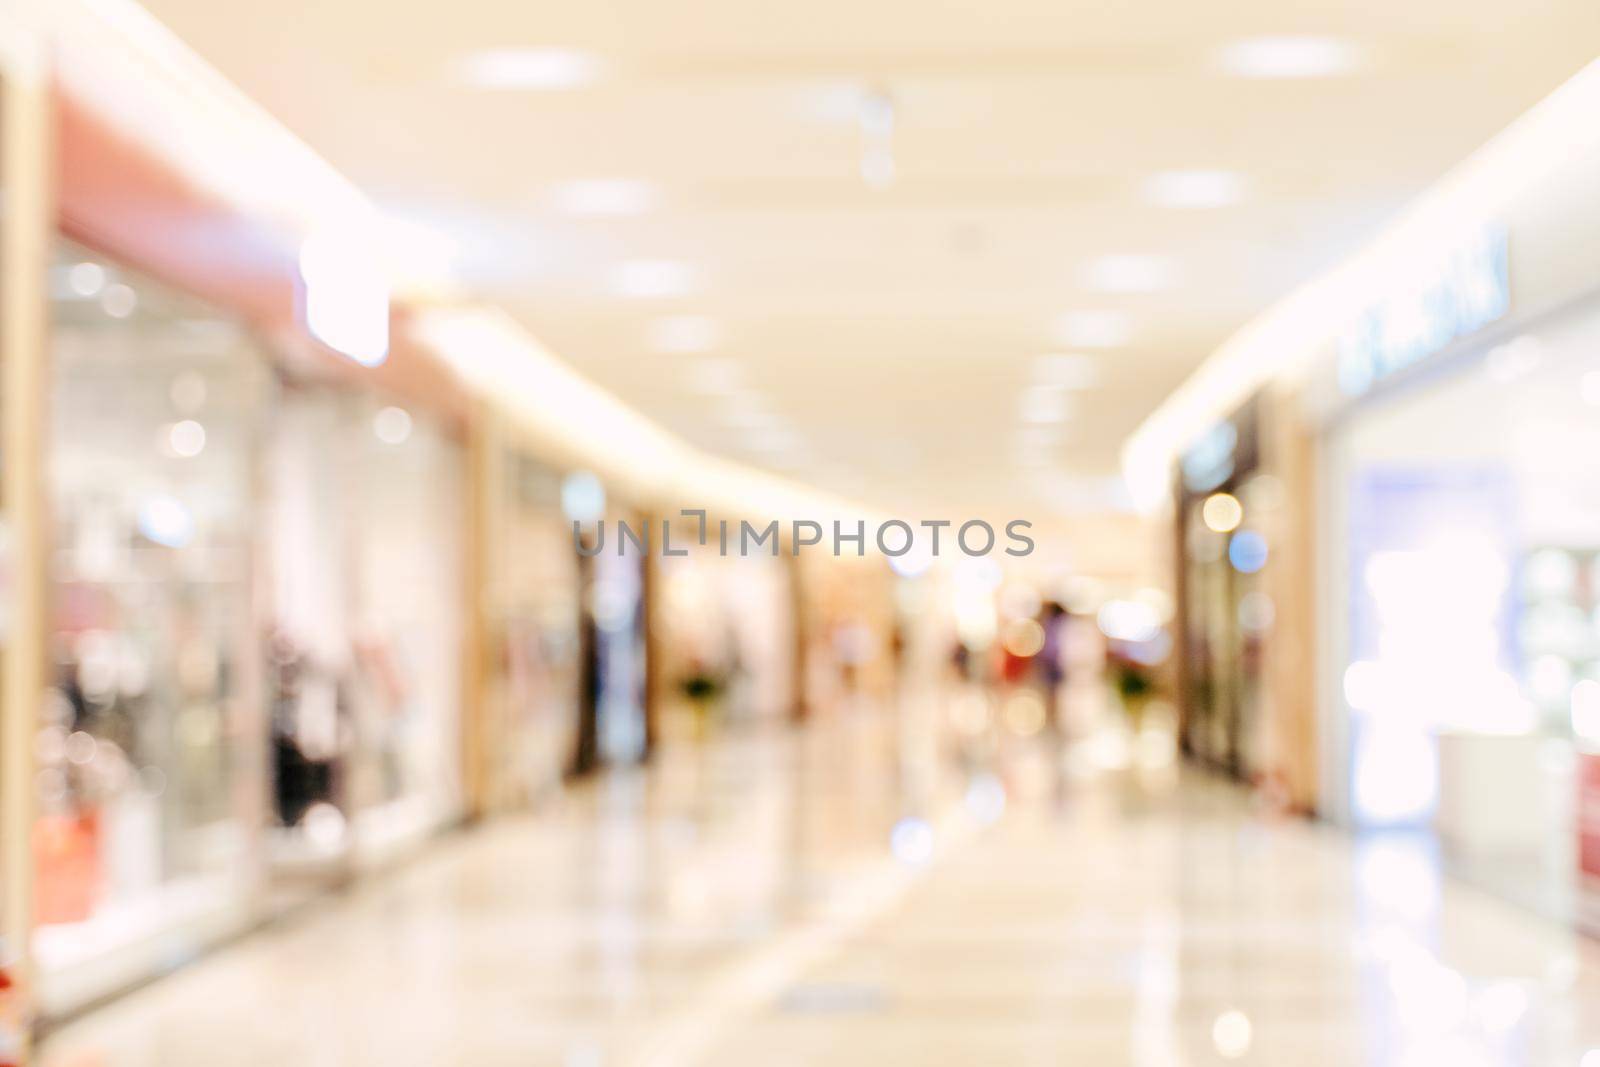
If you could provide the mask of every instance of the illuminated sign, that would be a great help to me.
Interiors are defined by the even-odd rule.
[[[360,239],[324,232],[304,240],[298,260],[302,283],[302,310],[306,328],[318,341],[364,365],[375,366],[386,360],[389,347],[390,294],[387,279],[365,242]]]
[[[1408,285],[1364,312],[1355,326],[1339,340],[1338,381],[1345,395],[1359,396],[1384,379],[1431,356],[1458,338],[1464,337],[1503,316],[1509,307],[1506,233],[1502,227],[1491,227],[1476,233],[1416,273]]]

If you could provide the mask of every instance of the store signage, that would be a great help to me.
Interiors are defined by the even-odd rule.
[[[1220,486],[1235,472],[1235,452],[1238,442],[1238,428],[1229,420],[1215,424],[1200,440],[1181,457],[1181,468],[1185,487],[1192,492],[1206,492]]]
[[[363,365],[376,366],[386,359],[389,347],[390,294],[387,279],[371,251],[370,242],[357,235],[318,233],[306,239],[299,255],[301,309],[306,328],[318,341]]]
[[[1455,340],[1468,335],[1503,316],[1509,308],[1509,291],[1506,231],[1499,226],[1485,228],[1449,250],[1410,277],[1406,285],[1366,311],[1339,342],[1338,377],[1341,390],[1348,396],[1360,396],[1384,379],[1435,354]]]

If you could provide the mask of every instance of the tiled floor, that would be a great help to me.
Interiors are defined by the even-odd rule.
[[[1014,742],[1002,757],[957,762],[883,715],[843,711],[797,735],[779,732],[673,745],[651,771],[604,778],[543,815],[500,822],[446,842],[420,861],[86,1016],[49,1039],[42,1061],[50,1067],[203,1067],[358,1064],[391,1067],[787,1065],[1209,1064],[1547,1064],[1575,1067],[1600,1039],[1600,946],[1438,876],[1426,853],[1402,841],[1356,842],[1333,829],[1261,816],[1231,787],[1164,768],[1059,776],[1039,744]]]

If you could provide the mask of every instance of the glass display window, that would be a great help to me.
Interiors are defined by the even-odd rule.
[[[1339,424],[1329,440],[1325,524],[1341,595],[1330,597],[1326,625],[1332,639],[1325,733],[1332,743],[1329,810],[1365,827],[1432,828],[1461,873],[1549,913],[1570,918],[1579,906],[1583,766],[1600,743],[1600,572],[1600,483],[1592,458],[1600,444],[1600,365],[1593,348],[1600,312],[1592,302],[1566,309],[1453,363],[1371,398]]]
[[[487,716],[491,740],[486,753],[491,806],[504,807],[531,801],[556,789],[577,744],[580,654],[579,569],[570,527],[561,511],[561,474],[522,451],[501,449],[493,489],[497,496],[488,533],[488,563],[492,576],[483,593],[489,624],[491,659]]]
[[[52,335],[48,482],[55,549],[49,562],[51,681],[37,736],[36,911],[35,953],[43,977],[75,975],[66,998],[97,993],[97,965],[106,963],[105,980],[138,967],[108,962],[135,955],[150,938],[210,925],[218,914],[239,910],[254,876],[252,833],[259,820],[261,785],[259,662],[254,630],[254,532],[258,522],[257,463],[272,389],[267,364],[247,331],[213,310],[72,244],[61,244],[51,269]]]
[[[456,818],[461,806],[460,759],[463,458],[460,447],[428,417],[375,398],[323,386],[290,384],[284,391],[271,460],[274,542],[271,700],[276,857],[285,864],[344,855],[352,845],[366,858],[379,858]]]

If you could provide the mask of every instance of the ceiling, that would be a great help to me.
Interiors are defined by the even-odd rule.
[[[1065,0],[761,3],[458,0],[444,8],[360,0],[285,0],[269,5],[219,5],[210,0],[146,0],[156,16],[395,215],[446,238],[462,289],[502,305],[580,370],[689,441],[873,504],[930,514],[993,510],[1062,515],[1117,505],[1117,453],[1128,432],[1208,353],[1254,313],[1347,253],[1408,199],[1600,52],[1600,6],[1589,0],[1335,0],[1138,4]],[[1229,44],[1266,35],[1316,35],[1350,69],[1320,77],[1238,77],[1226,67]],[[579,82],[561,90],[476,85],[469,64],[488,49],[565,49],[532,72]],[[1153,200],[1153,176],[1196,169],[1232,174],[1237,201],[1202,209]],[[894,180],[874,188],[862,174],[887,144]],[[882,100],[892,101],[892,134],[884,130]]]

